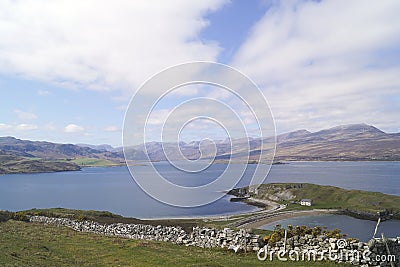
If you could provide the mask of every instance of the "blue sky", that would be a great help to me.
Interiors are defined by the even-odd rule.
[[[378,1],[367,5],[362,1],[222,1],[123,1],[118,5],[110,1],[88,1],[84,3],[34,1],[2,1],[0,7],[0,47],[0,136],[14,136],[19,138],[59,142],[121,145],[121,129],[126,107],[137,88],[149,77],[169,66],[194,60],[214,61],[231,65],[249,76],[260,88],[268,100],[275,118],[278,133],[304,128],[314,131],[342,124],[355,123],[372,124],[388,132],[399,132],[400,96],[400,5],[398,1]],[[165,113],[176,104],[178,97],[167,106],[160,107],[160,113]],[[186,90],[187,97],[199,95],[199,91],[189,94]],[[225,97],[214,93],[216,99]]]

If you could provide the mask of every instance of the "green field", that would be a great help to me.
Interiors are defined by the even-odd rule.
[[[134,240],[112,237],[107,237],[94,234],[77,232],[65,227],[60,227],[10,220],[0,223],[0,266],[279,266],[324,266],[328,267],[347,266],[329,262],[292,262],[286,263],[277,261],[269,262],[260,262],[257,258],[255,253],[246,253],[236,254],[225,249],[205,249],[194,247],[189,247],[163,242]]]
[[[70,161],[82,167],[92,167],[111,166],[117,166],[121,165],[121,164],[108,160],[104,159],[94,158],[77,158]]]

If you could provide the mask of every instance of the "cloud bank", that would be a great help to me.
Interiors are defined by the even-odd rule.
[[[87,88],[95,90],[127,90],[131,92],[145,80],[155,73],[171,65],[193,60],[215,60],[220,49],[216,42],[204,42],[198,38],[198,34],[208,24],[203,18],[204,14],[220,8],[225,1],[218,0],[194,1],[179,0],[165,1],[99,1],[95,0],[83,1],[47,1],[43,0],[13,1],[0,2],[0,73],[17,73],[24,77],[40,80],[74,88]]]
[[[70,124],[66,126],[65,125],[64,132],[67,133],[77,133],[82,132],[86,129],[84,127],[74,124]]]
[[[269,7],[262,19],[253,26],[248,36],[230,63],[254,80],[260,87],[270,103],[279,133],[302,128],[316,130],[340,124],[365,122],[390,132],[400,132],[398,117],[400,110],[400,59],[400,1],[390,0],[367,2],[359,0],[349,1],[327,1],[267,1]],[[183,0],[159,1],[83,1],[39,0],[13,1],[0,1],[0,73],[44,82],[74,89],[85,89],[110,92],[110,108],[124,110],[131,95],[147,78],[169,66],[193,60],[215,61],[223,49],[216,40],[206,40],[199,37],[204,28],[213,26],[205,19],[207,14],[223,8],[229,2],[222,0],[191,1]],[[34,106],[40,117],[26,110],[30,108],[19,106],[12,109],[18,121],[1,121],[0,129],[7,134],[15,134],[17,130],[31,133],[44,129],[63,134],[78,132],[83,136],[87,130],[100,129],[105,133],[118,133],[120,129],[113,120],[104,125],[91,126],[91,121],[80,121],[86,128],[45,125],[44,113]],[[201,92],[196,87],[175,92],[174,99],[199,96]],[[150,122],[157,126],[165,119],[168,109],[161,107]],[[213,90],[206,96],[233,102],[226,91]],[[40,97],[45,100],[56,94],[47,88],[35,92]],[[246,116],[245,123],[252,123],[251,116]],[[237,112],[246,115],[239,107]]]
[[[292,130],[296,128],[304,128],[315,130],[340,124],[366,122],[390,131],[399,131],[397,118],[400,113],[400,103],[399,99],[400,83],[400,58],[400,2],[387,0],[374,2],[356,1],[329,1],[285,1],[275,2],[260,21],[254,27],[251,33],[236,55],[232,63],[256,81],[260,86],[269,100],[274,114],[279,131]]]

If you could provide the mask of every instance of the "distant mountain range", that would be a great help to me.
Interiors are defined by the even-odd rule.
[[[339,126],[315,132],[310,132],[306,130],[300,130],[288,133],[278,135],[276,139],[276,146],[275,161],[319,161],[342,160],[352,161],[359,160],[391,160],[396,161],[400,160],[400,133],[389,134],[384,132],[373,126],[364,124],[353,124]],[[216,160],[226,160],[230,158],[239,161],[243,161],[247,160],[247,151],[245,151],[248,141],[250,146],[250,161],[257,160],[261,152],[265,148],[260,146],[263,142],[270,143],[273,139],[269,137],[264,139],[259,138],[241,139],[236,139],[235,146],[230,154],[231,147],[230,140],[223,140],[215,141],[217,152]],[[161,161],[166,160],[166,153],[170,159],[177,159],[176,155],[178,155],[177,144],[171,143],[151,142],[143,145],[134,146],[128,149],[128,153],[132,150],[132,158],[139,160],[146,159],[145,152],[145,145],[150,159],[154,161]],[[190,159],[198,159],[200,156],[199,146],[200,142],[194,141],[189,143],[179,142],[179,147],[183,155]],[[214,150],[211,145],[202,143],[201,146],[203,150],[202,158],[207,158],[212,156]]]
[[[385,160],[400,161],[400,133],[387,134],[373,126],[362,124],[353,124],[334,127],[316,132],[310,132],[306,130],[300,130],[276,136],[277,143],[275,157],[275,161],[319,161],[342,160],[350,161],[361,160]],[[124,160],[122,148],[114,148],[108,145],[102,145],[98,146],[82,144],[77,145],[69,144],[59,144],[48,142],[22,140],[11,137],[0,137],[0,173],[31,172],[72,170],[80,169],[78,165],[85,166],[83,159],[97,159],[101,164],[110,163],[121,164]],[[182,154],[189,159],[208,158],[214,156],[214,144],[205,142],[193,141],[189,143],[182,142],[178,144],[172,143],[151,142],[127,148],[126,150],[133,160],[147,160],[146,152],[152,161],[165,161],[167,153],[169,159],[179,159],[178,155]],[[258,156],[266,148],[261,146],[263,142],[272,142],[271,136],[264,139],[258,138],[248,138],[236,139],[231,153],[231,140],[215,140],[216,160],[225,161],[231,158],[238,162],[258,161]],[[250,158],[247,160],[247,141],[250,146]],[[204,154],[200,154],[199,146]]]
[[[51,160],[60,159],[87,158],[95,158],[111,160],[120,160],[124,155],[120,152],[112,152],[105,149],[96,149],[86,146],[67,144],[62,144],[40,141],[19,140],[13,137],[0,137],[0,151],[7,152],[17,156],[32,158],[39,158]]]
[[[364,124],[354,124],[350,125],[345,125],[323,130],[313,133],[303,130],[292,132],[287,134],[279,135],[277,139],[277,151],[275,157],[276,160],[392,160],[396,161],[400,160],[400,133],[389,134],[384,132],[373,126]]]
[[[75,144],[80,147],[85,147],[100,151],[116,152],[120,152],[122,150],[119,148],[115,148],[110,145],[106,144],[97,145],[85,144]]]

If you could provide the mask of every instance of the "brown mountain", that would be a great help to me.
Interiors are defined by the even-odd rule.
[[[306,130],[300,130],[276,136],[277,143],[275,157],[275,161],[311,161],[318,160],[322,161],[337,160],[385,160],[400,161],[400,133],[388,134],[373,126],[362,124],[352,124],[339,126],[315,132],[310,132]],[[119,163],[124,161],[122,149],[111,149],[107,146],[96,147],[96,146],[64,144],[23,140],[12,137],[0,137],[0,173],[56,171],[80,169],[69,159],[87,158],[103,159]],[[150,160],[157,161],[167,160],[165,154],[171,159],[179,159],[180,152],[189,159],[208,158],[214,156],[214,146],[210,143],[201,143],[197,141],[187,143],[168,143],[152,142],[129,148],[125,150],[133,160],[147,160],[145,146]],[[225,161],[231,158],[236,161],[247,162],[247,152],[246,147],[248,142],[250,146],[250,161],[257,161],[260,152],[267,147],[261,147],[262,139],[258,138],[244,138],[234,140],[234,145],[231,149],[230,140],[216,140],[215,145],[217,153],[216,160]],[[264,142],[270,142],[274,138],[264,138]],[[203,154],[200,153],[200,146],[203,150]]]
[[[372,126],[364,124],[347,125],[339,126],[313,133],[305,131],[299,131],[294,135],[290,134],[287,136],[282,135],[278,136],[277,150],[275,156],[276,160],[400,160],[400,134],[388,134]]]
[[[274,161],[319,160],[325,161],[334,160],[392,160],[396,161],[400,160],[400,133],[390,134],[384,132],[373,126],[362,124],[352,124],[339,126],[315,132],[310,132],[306,130],[300,130],[283,134],[277,136],[277,147]],[[215,141],[217,152],[216,160],[226,160],[230,158],[240,161],[245,161],[247,157],[246,144],[249,140],[250,148],[250,160],[257,160],[261,150],[266,148],[260,147],[261,143],[261,139],[257,138],[235,140],[237,141],[230,154],[230,140],[225,140]],[[176,150],[177,145],[173,143],[169,143],[152,142],[146,144],[148,154],[150,159],[156,161],[166,160],[165,153],[167,153],[171,159],[178,159],[174,156],[180,152]],[[188,143],[179,143],[179,147],[183,155],[190,159],[196,159],[200,157],[199,142],[195,141]],[[213,156],[213,149],[209,148],[205,144],[204,149],[207,152],[201,156],[205,158]],[[144,145],[132,147],[136,152],[141,150],[140,156],[143,160],[144,152]],[[273,138],[265,138],[264,141],[269,142]]]
[[[80,170],[81,167],[72,161],[72,159],[84,158],[101,159],[107,160],[112,162],[119,163],[124,161],[122,152],[113,152],[102,150],[98,150],[87,147],[82,147],[70,144],[59,144],[48,142],[44,142],[24,140],[17,139],[13,137],[0,137],[0,174],[13,173],[27,173],[48,172],[65,171]]]
[[[87,158],[95,158],[111,160],[119,160],[123,158],[122,152],[112,152],[104,150],[98,150],[88,147],[84,147],[71,144],[62,144],[40,141],[21,140],[13,137],[0,137],[0,150],[17,156],[46,159],[48,160],[80,158],[86,157]]]

